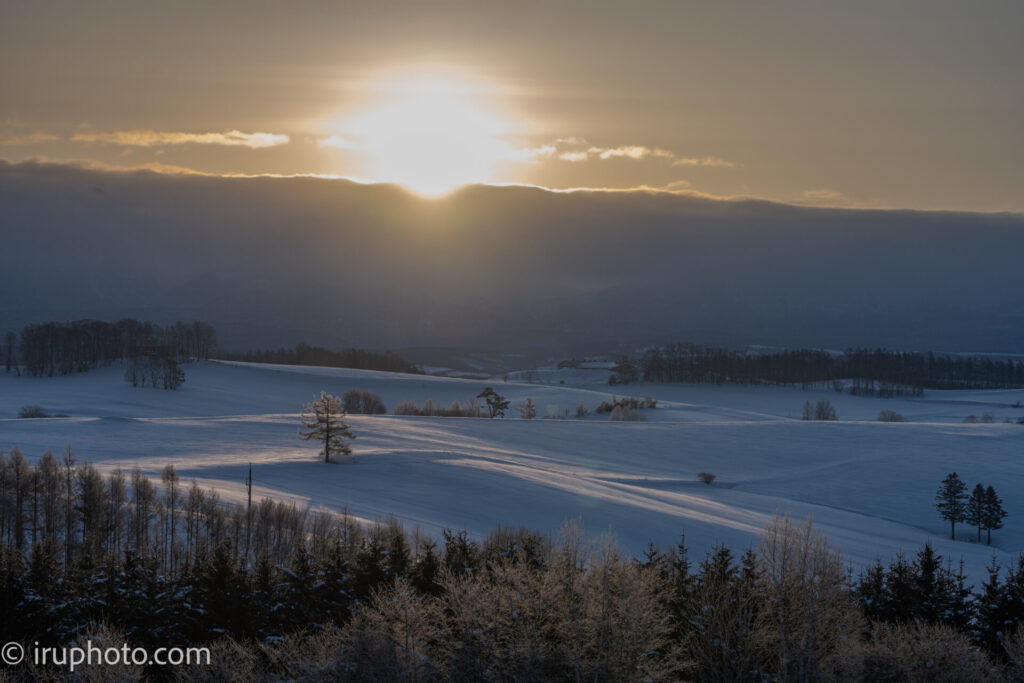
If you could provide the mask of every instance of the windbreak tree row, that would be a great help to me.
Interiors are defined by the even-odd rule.
[[[114,323],[92,320],[83,320],[65,323],[53,322],[28,325],[21,331],[15,352],[15,335],[7,334],[5,364],[9,370],[16,366],[31,376],[52,376],[83,372],[119,361],[145,357],[169,358],[176,361],[209,358],[217,347],[216,333],[211,325],[198,321],[190,323],[179,322],[165,327],[132,319],[123,319]]]
[[[850,392],[886,396],[917,393],[925,389],[1006,389],[1024,387],[1024,362],[977,357],[950,356],[871,349],[849,349],[840,354],[805,349],[758,353],[744,353],[703,345],[680,343],[649,349],[640,359],[637,367],[630,363],[618,363],[628,371],[618,371],[618,381],[633,379],[628,369],[633,369],[637,378],[657,382],[721,383],[729,382],[749,384],[804,385],[851,380]]]

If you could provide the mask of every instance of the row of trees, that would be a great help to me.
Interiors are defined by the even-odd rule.
[[[641,356],[635,371],[647,381],[663,382],[720,383],[726,382],[785,385],[809,385],[848,379],[854,379],[851,392],[892,396],[901,393],[918,393],[924,389],[1003,389],[1024,387],[1024,361],[999,360],[983,357],[952,357],[933,354],[896,352],[879,349],[849,349],[840,354],[805,349],[758,353],[741,353],[722,348],[686,343],[651,348]],[[635,376],[631,369],[635,365],[619,359],[618,381],[628,381]]]
[[[828,399],[822,399],[813,404],[809,400],[804,402],[802,412],[802,420],[808,421],[812,420],[833,421],[837,419],[837,414],[835,408]]]
[[[185,380],[185,374],[174,357],[154,355],[137,356],[127,360],[124,378],[126,382],[131,383],[133,387],[146,387],[148,382],[150,387],[168,390],[175,390],[181,387]]]
[[[987,544],[991,545],[991,532],[1002,528],[1007,513],[1003,507],[1003,502],[992,486],[985,487],[980,483],[976,484],[970,495],[967,494],[967,486],[955,472],[951,472],[942,482],[936,496],[936,506],[942,518],[951,523],[951,538],[955,540],[955,526],[957,522],[967,523],[977,528],[977,541],[981,542],[981,535],[984,530],[987,535]]]
[[[422,370],[390,351],[378,352],[355,348],[336,350],[300,343],[295,348],[259,349],[242,352],[221,352],[217,357],[224,360],[291,365],[335,367],[419,374],[423,374]]]
[[[886,567],[879,562],[852,581],[836,551],[810,526],[778,518],[740,559],[721,546],[693,564],[683,543],[665,552],[653,547],[637,559],[623,555],[610,543],[590,544],[574,524],[555,539],[524,530],[499,529],[480,542],[448,530],[438,542],[389,522],[363,527],[347,515],[310,511],[266,500],[254,505],[223,505],[214,492],[183,486],[173,468],[164,468],[160,493],[143,473],[99,475],[90,465],[44,455],[35,467],[13,452],[0,466],[0,539],[0,640],[60,645],[100,630],[111,640],[149,648],[213,643],[212,666],[174,672],[214,680],[324,679],[353,680],[906,680],[927,668],[954,680],[992,680],[1024,674],[1024,644],[1016,634],[1024,615],[1024,560],[1006,572],[993,565],[981,592],[974,594],[962,575],[926,547],[912,562],[900,556]]]
[[[21,370],[32,376],[51,376],[82,372],[115,362],[145,356],[158,355],[180,361],[211,357],[217,345],[215,330],[209,324],[198,321],[190,323],[179,322],[165,327],[132,319],[123,319],[114,323],[92,320],[83,320],[65,323],[53,322],[29,325],[22,330],[15,349],[15,335],[9,332],[5,337],[4,359],[6,371]]]

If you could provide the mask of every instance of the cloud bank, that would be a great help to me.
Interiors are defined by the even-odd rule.
[[[73,135],[72,140],[79,142],[112,144],[126,146],[148,147],[187,144],[219,145],[228,146],[242,146],[255,149],[272,147],[286,144],[291,141],[288,135],[258,132],[254,133],[245,133],[238,130],[233,130],[221,133],[202,133],[170,132],[147,130],[136,130],[132,131],[117,131],[106,133],[82,132]]]

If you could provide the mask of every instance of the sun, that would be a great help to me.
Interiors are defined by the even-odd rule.
[[[373,101],[362,109],[338,122],[333,146],[355,151],[362,166],[359,176],[371,181],[398,183],[421,196],[441,196],[462,185],[494,181],[501,164],[514,160],[516,151],[506,138],[514,132],[512,123],[487,102],[480,86],[452,79],[420,76],[415,78],[395,79],[375,84]]]

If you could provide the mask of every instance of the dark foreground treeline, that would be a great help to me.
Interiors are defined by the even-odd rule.
[[[634,372],[648,381],[661,382],[721,383],[728,382],[756,384],[801,385],[852,379],[851,392],[887,395],[918,392],[925,389],[1003,389],[1024,387],[1024,363],[980,357],[959,357],[851,348],[839,355],[807,349],[751,354],[695,344],[681,343],[651,349],[643,354]],[[624,379],[631,379],[628,370]]]
[[[423,374],[419,368],[407,362],[391,351],[377,352],[354,348],[337,351],[300,343],[295,348],[259,349],[242,352],[222,352],[218,355],[219,359],[235,361],[293,365],[319,366]]]
[[[94,320],[83,320],[72,322],[52,322],[28,325],[17,336],[12,333],[6,335],[4,353],[5,370],[19,369],[32,376],[53,376],[82,372],[115,362],[145,356],[157,356],[178,361],[206,358],[212,354],[217,345],[216,333],[211,325],[198,321],[188,323],[180,322],[164,327],[145,321],[123,319],[113,323]]]
[[[972,592],[961,573],[925,547],[913,560],[901,557],[851,578],[837,552],[811,527],[778,517],[764,532],[757,546],[738,558],[721,546],[692,564],[683,544],[663,552],[652,548],[641,558],[624,557],[612,543],[590,544],[572,523],[555,539],[524,530],[498,529],[480,543],[461,533],[445,532],[440,545],[391,521],[365,527],[347,515],[307,511],[266,500],[251,505],[224,505],[215,492],[182,486],[172,467],[163,471],[161,491],[139,471],[101,476],[93,466],[46,454],[33,466],[14,448],[0,466],[0,612],[0,641],[51,644],[97,639],[147,648],[210,645],[212,665],[178,669],[173,674],[195,680],[366,680],[389,681],[698,680],[702,681],[823,680],[1020,680],[1024,673],[1024,561],[1002,573],[996,566],[982,588]],[[116,678],[172,673],[130,669],[119,671]],[[47,674],[25,665],[9,673],[29,677]]]

